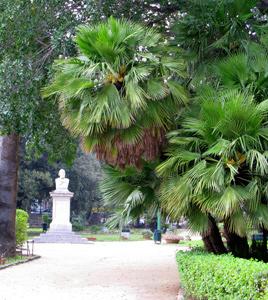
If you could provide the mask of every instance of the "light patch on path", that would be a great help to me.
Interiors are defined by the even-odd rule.
[[[142,242],[101,242],[93,244],[83,245],[61,244],[35,244],[35,253],[41,255],[42,259],[0,271],[0,300],[87,300],[175,300],[179,288],[178,275],[175,257],[177,246],[168,244],[156,245],[150,241]]]

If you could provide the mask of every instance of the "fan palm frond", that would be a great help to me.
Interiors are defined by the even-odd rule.
[[[97,152],[99,157],[111,163],[123,166],[132,162],[123,160],[130,154],[137,157],[131,161],[139,165],[142,159],[154,158],[150,149],[156,147],[161,148],[164,142],[163,135],[159,136],[159,132],[166,132],[173,124],[172,120],[177,116],[179,110],[187,104],[189,96],[185,88],[179,82],[185,75],[186,68],[183,60],[174,56],[174,52],[178,52],[176,48],[166,44],[164,38],[157,31],[129,21],[111,18],[106,22],[95,25],[85,25],[78,27],[75,40],[79,54],[77,57],[56,61],[54,68],[56,72],[52,83],[43,90],[44,97],[57,97],[64,125],[76,136],[81,136],[85,147],[89,145],[89,150]],[[126,155],[119,154],[123,149],[127,151]],[[139,151],[133,150],[140,144]],[[146,139],[150,133],[152,138]],[[137,134],[133,137],[135,130]],[[160,152],[154,151],[156,155]]]
[[[264,145],[267,145],[266,126],[266,120],[267,106],[257,104],[249,93],[232,90],[225,93],[221,90],[217,92],[207,88],[200,99],[200,112],[194,117],[182,117],[181,128],[168,134],[169,146],[166,154],[168,158],[157,167],[157,173],[164,178],[160,190],[160,197],[163,206],[167,213],[176,218],[190,216],[193,205],[199,214],[204,214],[204,221],[210,213],[216,218],[227,222],[230,230],[243,237],[253,224],[260,226],[264,222],[260,214],[259,208],[266,194],[262,187],[263,182],[267,182],[268,161]],[[190,152],[191,147],[196,150]]]

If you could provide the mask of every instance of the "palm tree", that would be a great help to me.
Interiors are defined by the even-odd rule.
[[[178,56],[178,47],[172,48],[159,33],[152,29],[127,21],[110,18],[107,22],[93,26],[79,26],[75,40],[79,54],[73,58],[58,60],[55,65],[56,74],[50,86],[44,89],[44,97],[53,96],[57,97],[64,126],[70,130],[73,135],[81,137],[82,143],[85,150],[94,151],[98,154],[98,158],[103,159],[112,164],[121,166],[130,165],[140,165],[142,158],[152,160],[158,156],[165,141],[165,133],[173,124],[173,119],[177,114],[180,108],[187,103],[187,93],[180,82],[185,75],[185,64]]]
[[[158,197],[157,192],[159,185],[159,179],[156,175],[154,170],[157,165],[157,162],[144,162],[142,169],[138,170],[133,167],[126,167],[124,170],[110,166],[106,166],[104,169],[104,176],[100,184],[100,190],[104,201],[104,205],[110,208],[113,212],[113,214],[108,221],[109,227],[122,227],[130,222],[146,214],[154,217],[161,206]]]
[[[175,44],[179,44],[184,51],[184,57],[188,63],[188,67],[191,80],[189,84],[193,89],[201,82],[214,82],[212,75],[210,65],[221,59],[237,53],[244,52],[249,41],[259,43],[260,41],[265,42],[262,38],[267,31],[264,20],[266,14],[257,8],[258,0],[250,0],[246,1],[236,0],[221,1],[213,0],[191,0],[181,2],[180,16],[175,23],[173,30],[175,39],[174,40]]]
[[[254,96],[256,101],[260,102],[266,99],[268,95],[267,91],[268,83],[267,73],[268,63],[268,53],[267,55],[268,46],[266,41],[267,37],[267,33],[259,43],[251,42],[244,43],[244,50],[236,54],[217,61],[212,67],[211,71],[215,74],[216,82],[218,82],[226,88],[234,89],[235,88],[245,91],[249,90]]]
[[[183,120],[181,128],[169,134],[170,147],[167,153],[168,159],[157,168],[159,174],[165,177],[162,189],[161,198],[166,209],[172,217],[188,216],[191,227],[204,233],[208,228],[210,216],[223,222],[229,249],[237,256],[248,257],[247,232],[254,226],[268,229],[268,208],[266,200],[267,196],[267,178],[268,169],[267,154],[268,128],[265,120],[268,112],[267,105],[256,103],[252,95],[234,90],[217,92],[211,88],[204,88],[197,97],[200,102],[200,112],[193,117],[189,116]],[[195,218],[193,213],[204,217]]]

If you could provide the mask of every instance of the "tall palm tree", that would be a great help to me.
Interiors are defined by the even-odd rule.
[[[122,166],[131,164],[140,165],[141,158],[153,160],[157,157],[165,140],[165,133],[173,124],[173,119],[179,109],[187,103],[187,93],[180,82],[185,75],[185,64],[178,56],[178,47],[172,48],[162,36],[152,28],[147,28],[129,21],[110,19],[105,23],[92,26],[79,26],[75,40],[79,53],[77,57],[58,60],[55,65],[56,74],[50,86],[44,89],[44,97],[57,96],[63,124],[76,136],[81,137],[84,149],[97,152],[99,158],[103,159],[112,164]]]
[[[156,162],[144,162],[142,169],[138,170],[133,167],[126,167],[124,170],[110,166],[106,166],[104,169],[104,175],[102,180],[100,183],[100,189],[105,205],[113,211],[113,215],[109,219],[108,224],[112,227],[120,226],[121,227],[127,224],[128,222],[133,221],[145,214],[149,215],[153,217],[155,216],[160,207],[160,203],[158,197],[157,192],[159,185],[159,179],[155,173]]]
[[[267,153],[268,129],[266,121],[268,110],[264,103],[258,104],[250,94],[233,90],[217,92],[211,88],[206,88],[197,96],[200,103],[200,113],[192,117],[186,117],[182,123],[182,128],[169,134],[170,147],[167,153],[168,159],[158,167],[158,173],[165,177],[161,195],[165,207],[172,217],[187,216],[192,227],[204,233],[207,229],[210,216],[224,222],[224,227],[229,249],[236,255],[244,257],[249,256],[246,236],[249,229],[255,226],[268,229],[268,215],[267,196],[267,180],[268,168]],[[199,213],[203,218],[191,218],[193,212]]]

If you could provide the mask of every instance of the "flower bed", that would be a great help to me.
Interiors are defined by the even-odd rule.
[[[198,299],[214,300],[219,299],[231,300],[238,299],[268,299],[268,265],[262,262],[237,258],[230,255],[224,255],[218,256],[200,251],[193,251],[185,252],[179,251],[177,254],[177,260],[179,269],[181,285],[187,295]]]
[[[163,238],[166,242],[167,243],[173,243],[177,244],[178,243],[182,240],[183,240],[183,238],[175,234],[169,233],[168,234],[164,234],[163,237]]]

